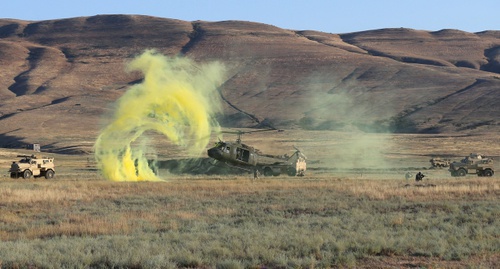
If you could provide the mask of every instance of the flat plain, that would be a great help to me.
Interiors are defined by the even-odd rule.
[[[298,268],[415,268],[494,268],[500,265],[500,234],[499,215],[500,181],[497,174],[488,178],[471,175],[461,178],[451,177],[447,169],[430,169],[429,158],[439,156],[459,160],[470,153],[479,152],[498,161],[500,149],[498,134],[461,134],[444,135],[375,134],[340,132],[287,130],[279,133],[253,134],[242,137],[243,141],[268,153],[285,153],[295,145],[307,155],[309,169],[304,177],[262,177],[254,181],[250,174],[234,175],[175,174],[160,170],[165,182],[113,182],[103,179],[98,172],[92,155],[68,155],[45,153],[56,158],[57,171],[55,179],[10,179],[7,172],[10,162],[16,159],[16,155],[30,153],[24,150],[0,149],[0,241],[0,267],[5,268]],[[157,141],[158,158],[172,160],[186,158],[179,148]],[[405,172],[423,172],[426,176],[422,182],[404,179]]]

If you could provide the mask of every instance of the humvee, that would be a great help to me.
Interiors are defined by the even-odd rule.
[[[468,156],[467,156],[459,162],[454,162],[450,164],[450,168],[448,169],[451,173],[451,176],[460,177],[465,176],[468,174],[477,174],[477,176],[485,176],[490,177],[494,175],[493,160],[490,158],[485,158],[480,154],[476,153],[474,154],[472,153]]]
[[[448,167],[450,165],[451,161],[450,159],[440,158],[433,158],[429,160],[433,168],[439,168]]]
[[[17,162],[13,162],[9,171],[11,178],[21,178],[27,179],[32,177],[44,177],[47,179],[52,179],[55,175],[54,158],[50,158],[46,157],[38,158],[34,155],[17,155],[22,158]]]

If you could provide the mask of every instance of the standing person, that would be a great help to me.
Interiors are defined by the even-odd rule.
[[[254,168],[253,171],[253,177],[254,175],[253,179],[256,180],[254,179],[259,179],[259,174],[260,174],[257,168]]]

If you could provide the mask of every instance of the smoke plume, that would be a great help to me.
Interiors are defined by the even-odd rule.
[[[338,140],[330,150],[324,149],[322,160],[327,166],[340,169],[384,169],[389,167],[385,154],[392,146],[388,136],[383,134],[390,132],[388,128],[382,125],[378,120],[386,118],[392,115],[393,109],[389,104],[378,108],[373,102],[374,94],[355,79],[338,78],[333,74],[313,74],[308,81],[311,94],[306,105],[309,109],[299,123],[302,128],[310,130],[329,130],[338,132],[326,135],[325,139]]]
[[[107,179],[115,181],[152,181],[161,180],[154,172],[146,157],[146,153],[150,150],[138,139],[147,135],[147,133],[154,132],[162,135],[174,144],[184,148],[192,155],[199,155],[205,148],[209,141],[212,130],[218,127],[218,123],[213,119],[213,114],[221,108],[216,89],[223,80],[224,68],[222,64],[216,62],[200,65],[187,58],[179,57],[167,57],[159,54],[149,49],[128,64],[128,71],[141,71],[144,75],[144,80],[139,84],[133,85],[117,100],[113,116],[108,125],[102,130],[95,143],[95,156],[99,167],[103,175]]]

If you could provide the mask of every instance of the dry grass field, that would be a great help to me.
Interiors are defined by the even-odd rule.
[[[104,180],[97,171],[91,155],[52,155],[56,158],[57,172],[55,179],[12,180],[7,175],[8,166],[17,154],[26,152],[0,148],[0,163],[3,171],[0,175],[0,268],[318,268],[341,267],[364,268],[492,268],[500,266],[500,204],[500,181],[497,176],[486,178],[470,175],[464,178],[452,178],[445,169],[428,169],[431,156],[445,156],[456,160],[472,152],[479,152],[497,159],[500,151],[499,137],[493,134],[473,135],[408,135],[294,131],[288,130],[281,133],[247,135],[243,138],[246,143],[257,146],[264,152],[284,153],[293,145],[300,147],[308,157],[309,169],[306,177],[294,178],[283,176],[264,178],[254,181],[250,175],[181,175],[160,171],[166,182],[112,182]],[[422,171],[427,176],[421,184],[404,178],[405,171]],[[167,144],[157,151],[159,158],[181,158],[182,154],[168,155],[168,151],[177,150]]]

